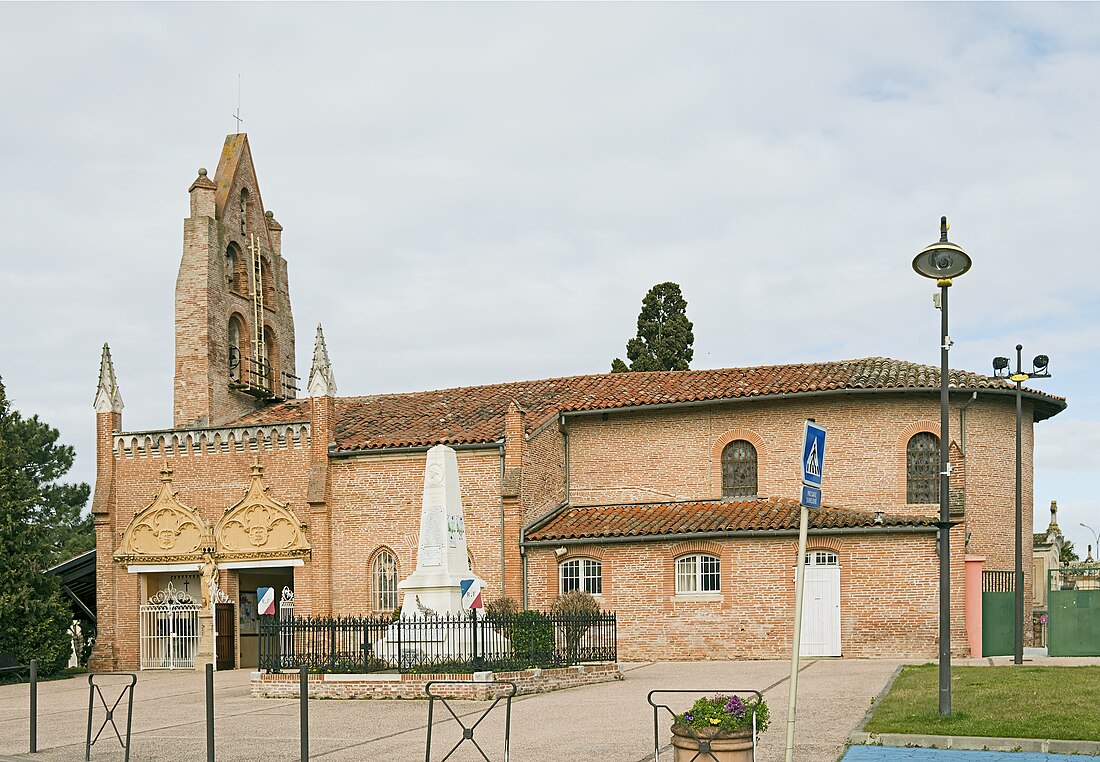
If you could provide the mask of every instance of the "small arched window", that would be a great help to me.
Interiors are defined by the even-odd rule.
[[[722,490],[723,498],[755,497],[758,493],[757,476],[757,452],[753,444],[745,440],[734,440],[725,446],[722,453]]]
[[[243,294],[247,289],[247,265],[242,251],[236,242],[232,242],[227,246],[225,259],[226,267],[226,280],[231,290]]]
[[[806,564],[812,566],[838,566],[838,557],[836,552],[817,550],[807,552],[806,557]]]
[[[602,565],[600,561],[589,559],[571,559],[559,565],[560,594],[564,594],[576,590],[581,590],[597,596],[602,593]]]
[[[275,309],[276,293],[274,274],[268,257],[261,257],[261,266],[264,306],[270,309]]]
[[[240,205],[239,209],[240,223],[240,231],[242,234],[247,233],[247,225],[249,198],[249,193],[247,188],[242,188],[240,194]]]
[[[720,592],[720,560],[716,556],[704,554],[696,554],[677,558],[675,564],[676,594],[687,594]]]
[[[244,332],[242,322],[239,316],[233,315],[229,318],[228,333],[228,363],[229,379],[231,383],[239,383],[241,379],[241,365],[242,361],[241,344],[241,337]]]
[[[936,434],[929,432],[919,432],[910,438],[906,450],[907,472],[907,504],[929,504],[938,503],[940,498],[939,460],[940,456],[940,439]]]
[[[376,554],[372,563],[372,605],[376,611],[392,611],[398,607],[398,567],[396,557],[384,548]]]
[[[262,375],[264,389],[275,390],[274,384],[278,378],[278,351],[274,331],[266,325],[263,330],[261,353],[262,366],[260,370]]]

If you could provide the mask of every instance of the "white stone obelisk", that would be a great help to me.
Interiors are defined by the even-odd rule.
[[[453,448],[438,444],[427,452],[416,570],[397,586],[403,594],[401,617],[423,617],[435,614],[454,614],[462,611],[460,581],[477,577],[470,570],[456,454]]]

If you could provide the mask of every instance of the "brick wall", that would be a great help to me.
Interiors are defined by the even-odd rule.
[[[252,160],[246,144],[233,177],[217,178],[220,185],[228,185],[228,201],[219,215],[212,204],[216,189],[197,183],[191,188],[191,216],[184,221],[184,242],[175,295],[175,334],[176,348],[174,425],[177,429],[222,425],[262,406],[259,400],[229,387],[229,319],[235,314],[243,325],[240,348],[243,357],[252,356],[255,325],[250,284],[251,274],[250,236],[255,235],[265,266],[265,278],[263,324],[274,338],[269,357],[276,372],[295,374],[295,340],[286,264],[279,251],[280,230],[268,230],[272,221],[265,217]],[[249,190],[247,221],[242,232],[239,198],[242,187]],[[237,246],[235,274],[227,270],[226,253],[231,243]]]
[[[618,613],[620,660],[789,658],[793,628],[794,564],[797,557],[797,537],[738,538],[567,546],[567,554],[557,557],[550,546],[528,549],[531,605],[540,608],[548,606],[558,594],[558,564],[572,558],[596,558],[602,563],[602,608]],[[938,561],[933,534],[879,534],[809,537],[808,548],[837,552],[840,568],[841,647],[845,657],[930,657],[937,653],[938,605]],[[721,592],[698,595],[675,594],[674,560],[687,553],[708,553],[720,557]],[[961,552],[952,552],[952,628],[953,652],[965,654],[965,629],[963,613],[963,565]]]
[[[233,440],[224,445],[207,440],[204,446],[192,445],[186,435],[184,445],[174,444],[170,452],[163,438],[141,438],[148,446],[128,449],[117,443],[130,441],[126,436],[116,438],[113,463],[115,483],[109,513],[97,517],[97,600],[99,608],[97,643],[104,654],[117,656],[117,668],[135,668],[139,660],[138,635],[139,626],[138,607],[144,600],[141,588],[141,574],[131,573],[111,559],[132,517],[152,502],[160,488],[160,470],[166,466],[172,470],[172,483],[180,501],[196,511],[210,526],[243,497],[251,477],[251,466],[257,459],[265,468],[263,477],[272,498],[287,503],[302,521],[309,515],[304,499],[308,466],[308,432],[298,438]],[[295,586],[303,591],[303,600],[309,601],[310,577],[308,560],[306,566],[295,570]],[[226,575],[223,571],[223,588],[235,594]]]
[[[415,569],[426,453],[379,454],[333,459],[331,469],[333,611],[345,615],[362,615],[371,611],[371,581],[368,560],[379,547],[386,546],[397,555],[400,578],[405,578]],[[461,450],[457,454],[467,538],[475,572],[488,583],[487,599],[501,595],[501,471],[500,455],[497,449]]]
[[[490,684],[494,681],[515,682],[518,695],[548,692],[585,685],[622,680],[623,674],[619,664],[594,664],[554,669],[534,669],[503,673],[484,672],[472,674],[377,674],[373,675],[327,674],[310,674],[307,681],[309,698],[348,699],[427,699],[425,688],[429,681],[453,681],[458,684],[432,686],[432,693],[449,699],[488,700],[507,694],[508,688]],[[251,696],[267,698],[300,698],[300,673],[252,673]]]
[[[813,418],[830,430],[825,463],[824,502],[830,506],[932,516],[938,515],[938,504],[912,505],[906,503],[906,443],[917,430],[939,434],[939,400],[936,394],[883,393],[769,401],[751,401],[650,412],[629,412],[569,417],[569,491],[572,505],[586,505],[714,498],[721,497],[721,451],[726,443],[738,438],[751,440],[758,450],[758,491],[761,496],[796,497],[799,493],[799,459],[803,419]],[[960,443],[960,408],[967,404],[965,483],[957,485],[965,499],[965,528],[971,537],[967,551],[987,557],[986,568],[1012,568],[1014,552],[1015,438],[1014,397],[979,393],[978,399],[952,398],[951,442]],[[1031,404],[1025,404],[1023,434],[1023,531],[1025,560],[1031,555],[1033,425]],[[1030,566],[1025,564],[1025,593],[1030,596],[1032,585]],[[956,544],[965,545],[965,531]]]

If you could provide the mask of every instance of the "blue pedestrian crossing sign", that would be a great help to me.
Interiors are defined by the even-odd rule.
[[[807,420],[805,425],[801,467],[803,484],[818,488],[822,487],[823,464],[825,451],[826,429],[812,421]]]

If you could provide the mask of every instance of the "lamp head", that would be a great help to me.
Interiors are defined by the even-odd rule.
[[[941,217],[941,236],[939,241],[924,248],[913,260],[913,269],[922,276],[939,280],[949,280],[965,273],[971,268],[972,260],[961,247],[949,242],[947,238],[947,231],[949,227],[946,217]]]
[[[1009,358],[1003,357],[994,357],[993,362],[994,376],[997,378],[1002,378],[1006,377],[1010,362]]]
[[[1045,355],[1037,355],[1033,360],[1033,364],[1035,371],[1033,375],[1039,376],[1044,375],[1049,375],[1047,371],[1049,364],[1049,357]]]

